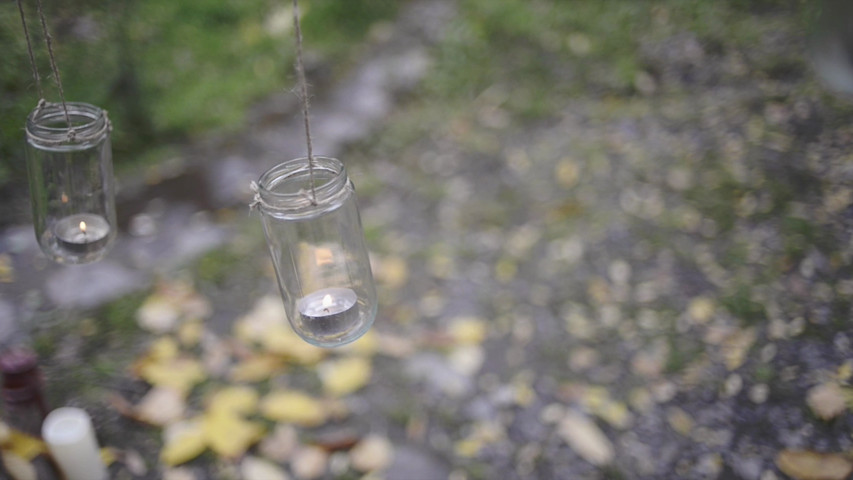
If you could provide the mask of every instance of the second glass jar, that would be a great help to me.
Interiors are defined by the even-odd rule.
[[[353,186],[342,163],[334,158],[314,157],[313,174],[307,158],[286,161],[270,169],[261,176],[258,183],[258,201],[266,237],[288,318],[296,333],[309,343],[324,347],[339,346],[356,340],[370,328],[377,313],[377,298]]]

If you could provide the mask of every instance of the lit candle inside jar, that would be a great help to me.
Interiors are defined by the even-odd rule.
[[[313,292],[298,301],[297,306],[302,318],[303,328],[319,339],[336,337],[352,331],[359,324],[359,311],[356,292],[348,288],[327,288]]]
[[[64,407],[52,411],[46,418],[42,427],[42,436],[54,460],[68,480],[107,480],[107,471],[101,457],[90,418],[86,412],[78,408]]]
[[[109,240],[110,225],[103,216],[85,213],[68,216],[57,221],[53,229],[57,239],[58,246],[71,253],[85,254],[99,251],[105,247]]]

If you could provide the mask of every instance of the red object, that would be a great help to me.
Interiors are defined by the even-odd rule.
[[[38,364],[38,358],[33,351],[22,348],[16,348],[4,351],[0,357],[0,370],[3,376],[2,389],[2,397],[7,407],[9,416],[8,420],[11,426],[18,426],[29,433],[40,436],[41,423],[48,413],[48,409],[43,394],[44,379]],[[22,417],[36,421],[26,421],[27,425],[17,425]],[[33,412],[37,413],[33,419]]]

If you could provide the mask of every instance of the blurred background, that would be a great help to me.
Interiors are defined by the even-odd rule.
[[[301,3],[316,153],[341,158],[355,183],[381,304],[373,331],[352,347],[319,351],[295,338],[286,324],[258,215],[249,215],[250,182],[271,166],[306,152],[295,81],[291,2],[263,0],[107,1],[73,0],[45,4],[67,99],[97,104],[111,112],[121,234],[112,252],[99,263],[77,267],[53,266],[38,250],[30,221],[22,128],[37,99],[16,4],[0,4],[0,199],[0,340],[4,348],[24,344],[38,353],[49,404],[82,406],[90,413],[116,479],[387,479],[847,479],[853,471],[853,325],[853,170],[849,158],[853,141],[853,50],[846,2],[782,0],[605,0],[305,0]],[[32,1],[24,2],[48,99],[57,100]],[[0,435],[0,451],[38,464],[39,453]]]

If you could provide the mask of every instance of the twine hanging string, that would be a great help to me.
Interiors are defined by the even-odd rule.
[[[310,128],[308,88],[304,69],[302,49],[302,34],[301,30],[298,0],[293,0],[293,17],[296,42],[296,51],[297,55],[296,64],[296,68],[300,85],[301,93],[303,116],[305,129],[309,170],[309,176],[312,205],[316,205],[316,198],[314,174],[314,163],[312,137]]]
[[[21,0],[16,0],[17,5],[20,13],[23,30],[25,37],[30,62],[34,78],[39,95],[40,100],[44,100],[44,93],[42,87],[40,78],[36,64],[31,42],[24,11]]]
[[[56,82],[62,105],[65,118],[69,131],[69,136],[73,136],[73,126],[71,122],[66,103],[60,75],[56,63],[52,45],[52,39],[47,26],[42,6],[41,0],[36,0],[37,8],[45,39],[49,55],[51,68]]]
[[[49,32],[42,5],[40,0],[36,0],[38,12],[50,59],[51,68],[57,85],[64,117],[68,128],[65,140],[47,140],[43,138],[36,139],[41,143],[49,145],[60,145],[67,142],[83,142],[96,140],[102,137],[106,131],[112,133],[112,124],[106,110],[102,110],[104,117],[104,125],[96,131],[85,135],[80,135],[73,126],[69,115],[59,71],[57,67],[52,45],[52,37]],[[39,100],[33,117],[37,117],[46,106],[53,105],[45,100],[44,92],[37,66],[24,10],[21,0],[16,0],[20,15],[34,80],[39,94]],[[31,134],[27,130],[28,138]]]

